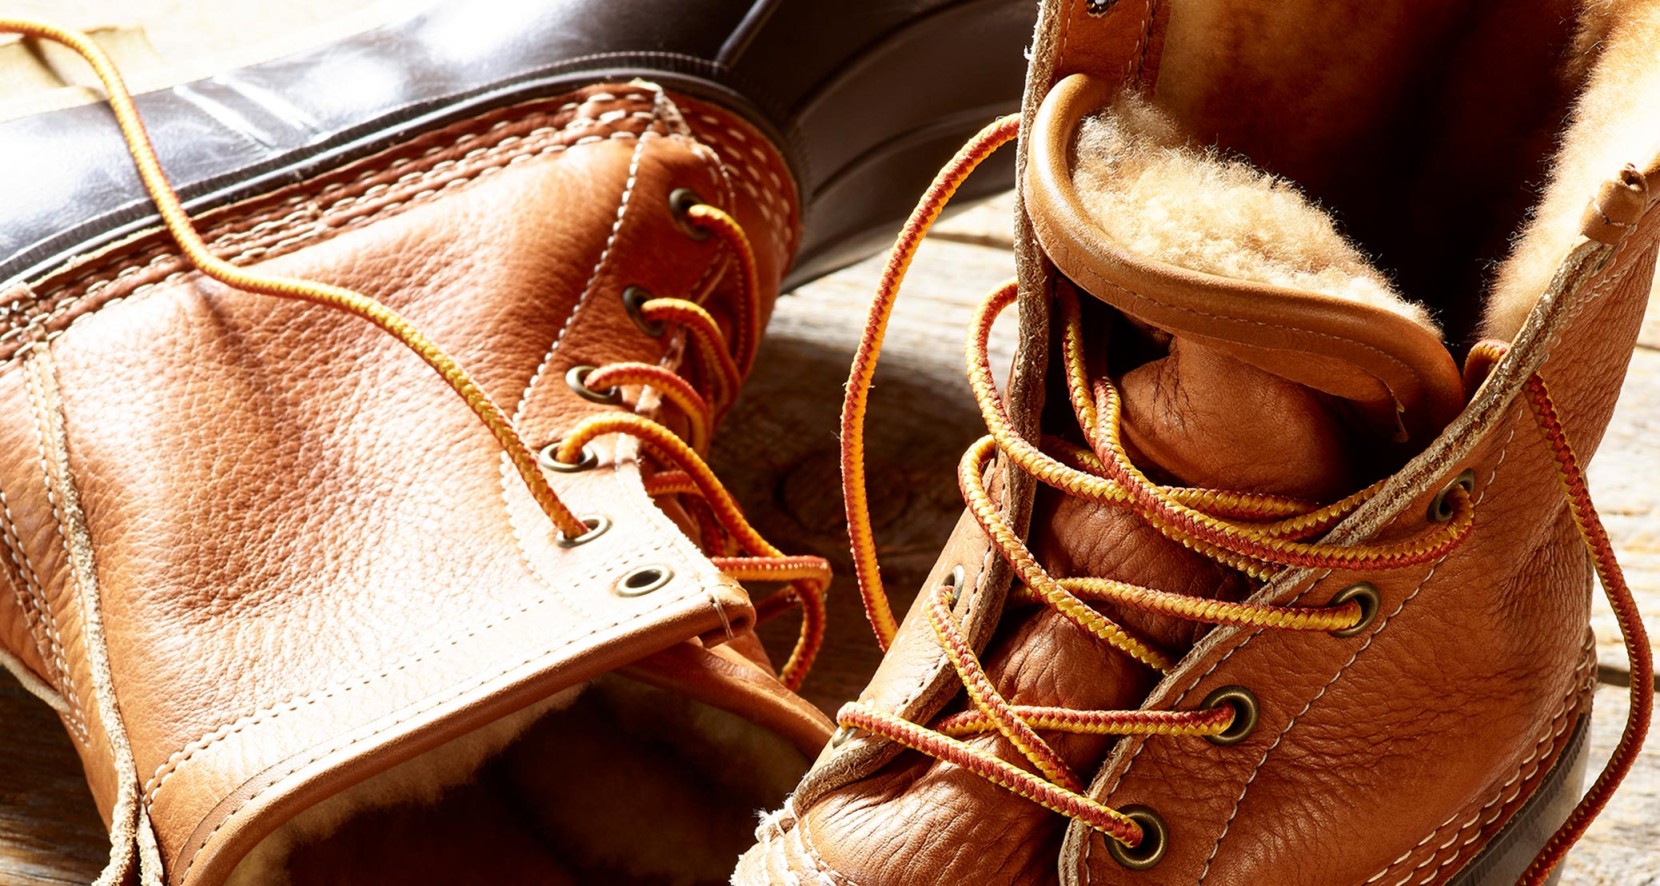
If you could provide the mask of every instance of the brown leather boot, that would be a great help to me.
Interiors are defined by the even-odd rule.
[[[1608,422],[1650,290],[1660,223],[1651,198],[1660,180],[1660,4],[1139,3],[1068,0],[1043,5],[1023,118],[989,128],[941,175],[902,236],[851,378],[842,434],[855,559],[886,660],[792,800],[763,823],[735,883],[1495,883],[1543,881],[1615,788],[1641,743],[1651,710],[1649,647],[1580,473]],[[960,478],[969,509],[904,624],[895,628],[874,566],[859,439],[879,334],[915,241],[954,186],[1020,126],[1019,282],[990,297],[970,338],[969,371],[991,434],[965,456]],[[1632,718],[1609,767],[1580,801],[1595,658],[1587,622],[1593,566],[1618,612],[1632,659]],[[985,360],[987,331],[1000,311],[1018,302],[1022,347],[1004,395]]]
[[[113,838],[103,883],[432,882],[705,882],[725,879],[752,832],[755,812],[778,804],[831,732],[829,719],[794,694],[818,644],[824,562],[780,554],[750,527],[700,457],[750,366],[780,283],[851,259],[859,237],[903,214],[902,202],[990,111],[1015,107],[1028,12],[985,0],[920,0],[825,22],[824,8],[740,2],[475,3],[468,0],[320,49],[129,100],[106,60],[77,35],[18,21],[0,28],[72,44],[98,64],[129,143],[98,105],[5,122],[0,130],[0,180],[10,216],[0,239],[0,662],[63,716]],[[872,76],[902,76],[915,64],[934,80],[894,101],[934,97],[940,117],[919,133],[916,113],[880,113]],[[752,626],[799,603],[805,610],[800,643],[775,670]],[[938,33],[974,37],[999,63],[959,55]],[[742,581],[784,590],[753,603]],[[159,167],[138,118],[153,123]],[[191,199],[187,216],[162,171]]]

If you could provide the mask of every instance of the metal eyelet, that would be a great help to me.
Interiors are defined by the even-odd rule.
[[[1157,865],[1164,855],[1168,844],[1168,831],[1161,817],[1152,809],[1144,806],[1134,805],[1121,808],[1120,812],[1134,821],[1142,828],[1143,838],[1137,846],[1132,848],[1110,837],[1104,837],[1110,856],[1123,867],[1133,870],[1147,870]]]
[[[677,188],[670,193],[668,203],[670,211],[681,230],[692,239],[699,241],[707,240],[711,235],[711,231],[693,222],[689,216],[689,211],[696,206],[708,202],[690,188]]]
[[[1221,687],[1211,692],[1201,704],[1201,709],[1212,709],[1225,705],[1232,707],[1236,714],[1231,725],[1221,733],[1205,736],[1206,740],[1221,746],[1230,746],[1245,740],[1254,730],[1259,720],[1259,707],[1257,698],[1251,691],[1241,686],[1231,685]]]
[[[568,370],[565,377],[566,384],[580,396],[592,402],[610,405],[620,403],[622,399],[621,392],[618,388],[614,387],[599,391],[589,387],[586,380],[597,368],[589,365],[578,365]]]
[[[665,565],[650,565],[636,568],[617,582],[616,591],[620,597],[636,597],[648,594],[665,586],[673,578],[673,571]]]
[[[832,735],[828,742],[828,746],[833,749],[840,747],[856,735],[858,731],[856,728],[845,726],[839,726]]]
[[[1330,631],[1332,636],[1343,638],[1355,636],[1366,630],[1375,618],[1381,606],[1381,597],[1377,588],[1369,582],[1360,582],[1346,588],[1333,596],[1327,605],[1328,608],[1340,606],[1352,600],[1359,602],[1361,609],[1361,619],[1351,627]]]
[[[557,539],[557,544],[563,548],[575,547],[589,542],[604,534],[612,525],[610,520],[603,515],[594,515],[581,518],[581,522],[588,528],[588,532],[572,537],[566,537],[561,533]]]
[[[563,442],[556,440],[541,449],[538,454],[538,462],[540,466],[548,470],[564,473],[573,473],[585,471],[598,465],[598,457],[591,447],[586,445],[582,446],[582,457],[580,461],[573,463],[560,461],[557,457],[557,452]]]
[[[1428,507],[1427,518],[1430,523],[1440,523],[1450,521],[1455,515],[1455,510],[1448,504],[1448,499],[1455,488],[1461,488],[1467,493],[1473,493],[1477,478],[1473,470],[1465,469],[1450,483],[1437,494]]]
[[[665,324],[657,321],[649,321],[643,316],[642,309],[645,302],[653,298],[650,292],[642,287],[630,285],[624,289],[621,298],[626,311],[633,322],[643,333],[654,338],[662,336],[666,330]]]
[[[950,588],[950,593],[947,606],[954,609],[960,601],[966,580],[966,574],[963,566],[959,564],[953,568],[944,581],[944,585]]]

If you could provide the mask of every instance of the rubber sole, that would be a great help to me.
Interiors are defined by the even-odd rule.
[[[1512,886],[1529,867],[1539,851],[1567,818],[1580,798],[1589,755],[1589,715],[1588,711],[1577,722],[1567,745],[1539,788],[1481,853],[1449,882],[1449,886]],[[1546,882],[1555,885],[1562,875],[1559,867]]]

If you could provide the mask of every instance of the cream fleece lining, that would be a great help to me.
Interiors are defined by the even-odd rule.
[[[243,858],[226,882],[226,886],[281,886],[290,882],[286,867],[295,847],[328,837],[361,811],[404,803],[436,805],[446,788],[466,782],[488,758],[494,756],[544,714],[569,707],[587,684],[579,684],[534,705],[465,735],[381,773],[314,806],[282,825]]]
[[[1397,295],[1382,274],[1336,230],[1331,218],[1290,183],[1242,161],[1188,146],[1176,123],[1139,97],[1124,95],[1105,112],[1085,119],[1074,145],[1074,180],[1093,219],[1128,252],[1196,272],[1324,294],[1396,313],[1440,334],[1424,308]]]
[[[1581,233],[1582,214],[1603,183],[1617,176],[1623,166],[1630,163],[1645,171],[1660,153],[1660,1],[1636,0],[1632,2],[1594,4],[1579,30],[1579,51],[1597,59],[1588,84],[1575,105],[1572,120],[1553,165],[1550,183],[1511,255],[1499,271],[1488,305],[1483,330],[1487,336],[1508,340],[1517,333]]]

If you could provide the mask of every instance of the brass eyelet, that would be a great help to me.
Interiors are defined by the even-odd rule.
[[[1332,636],[1343,638],[1355,636],[1366,630],[1375,618],[1381,606],[1381,597],[1377,588],[1369,582],[1360,582],[1346,588],[1332,597],[1327,608],[1340,606],[1352,600],[1357,601],[1361,608],[1361,619],[1351,627],[1330,631]]]
[[[670,211],[680,229],[693,240],[701,241],[706,240],[711,236],[711,231],[693,222],[689,216],[689,212],[693,207],[707,203],[700,195],[688,188],[677,188],[670,193],[668,203]]]
[[[561,533],[556,542],[560,547],[567,548],[575,547],[589,542],[604,534],[611,526],[611,521],[603,515],[594,515],[581,518],[581,522],[588,527],[588,531],[573,537],[566,537]]]
[[[1450,483],[1437,494],[1428,507],[1427,518],[1430,523],[1440,523],[1449,521],[1455,516],[1455,512],[1448,502],[1448,499],[1455,488],[1461,488],[1468,494],[1474,491],[1476,480],[1475,471],[1466,468]]]
[[[845,726],[839,726],[832,735],[828,742],[828,746],[833,749],[840,747],[856,735],[858,731],[856,728]]]
[[[614,387],[599,391],[588,386],[587,379],[597,368],[589,365],[577,365],[568,370],[565,377],[566,384],[580,396],[592,402],[609,405],[620,403],[622,399],[621,392],[618,388]]]
[[[1146,870],[1156,866],[1165,854],[1168,841],[1168,831],[1161,817],[1152,809],[1144,806],[1134,805],[1121,808],[1120,812],[1134,821],[1142,828],[1143,838],[1137,846],[1132,848],[1110,837],[1104,837],[1109,853],[1114,860],[1124,867],[1133,870]]]
[[[651,337],[661,337],[666,330],[665,323],[647,320],[643,315],[642,310],[643,304],[654,297],[643,287],[630,285],[624,289],[621,298],[626,311],[633,322],[642,332]]]
[[[966,579],[964,567],[959,564],[953,568],[944,581],[944,585],[950,588],[950,593],[947,606],[954,609],[960,601]]]
[[[560,461],[557,457],[557,452],[563,442],[556,440],[541,449],[538,454],[538,464],[545,469],[563,473],[576,473],[591,469],[598,465],[598,455],[588,446],[582,446],[582,457],[579,462],[572,463]]]
[[[620,597],[636,597],[648,594],[665,586],[673,578],[673,572],[669,567],[660,565],[648,565],[633,570],[617,582],[616,591]]]
[[[1256,728],[1259,718],[1259,706],[1256,695],[1242,686],[1231,685],[1221,687],[1211,692],[1201,704],[1201,709],[1212,709],[1225,705],[1232,707],[1236,714],[1231,725],[1221,733],[1205,736],[1206,740],[1221,746],[1230,746],[1245,740]]]

